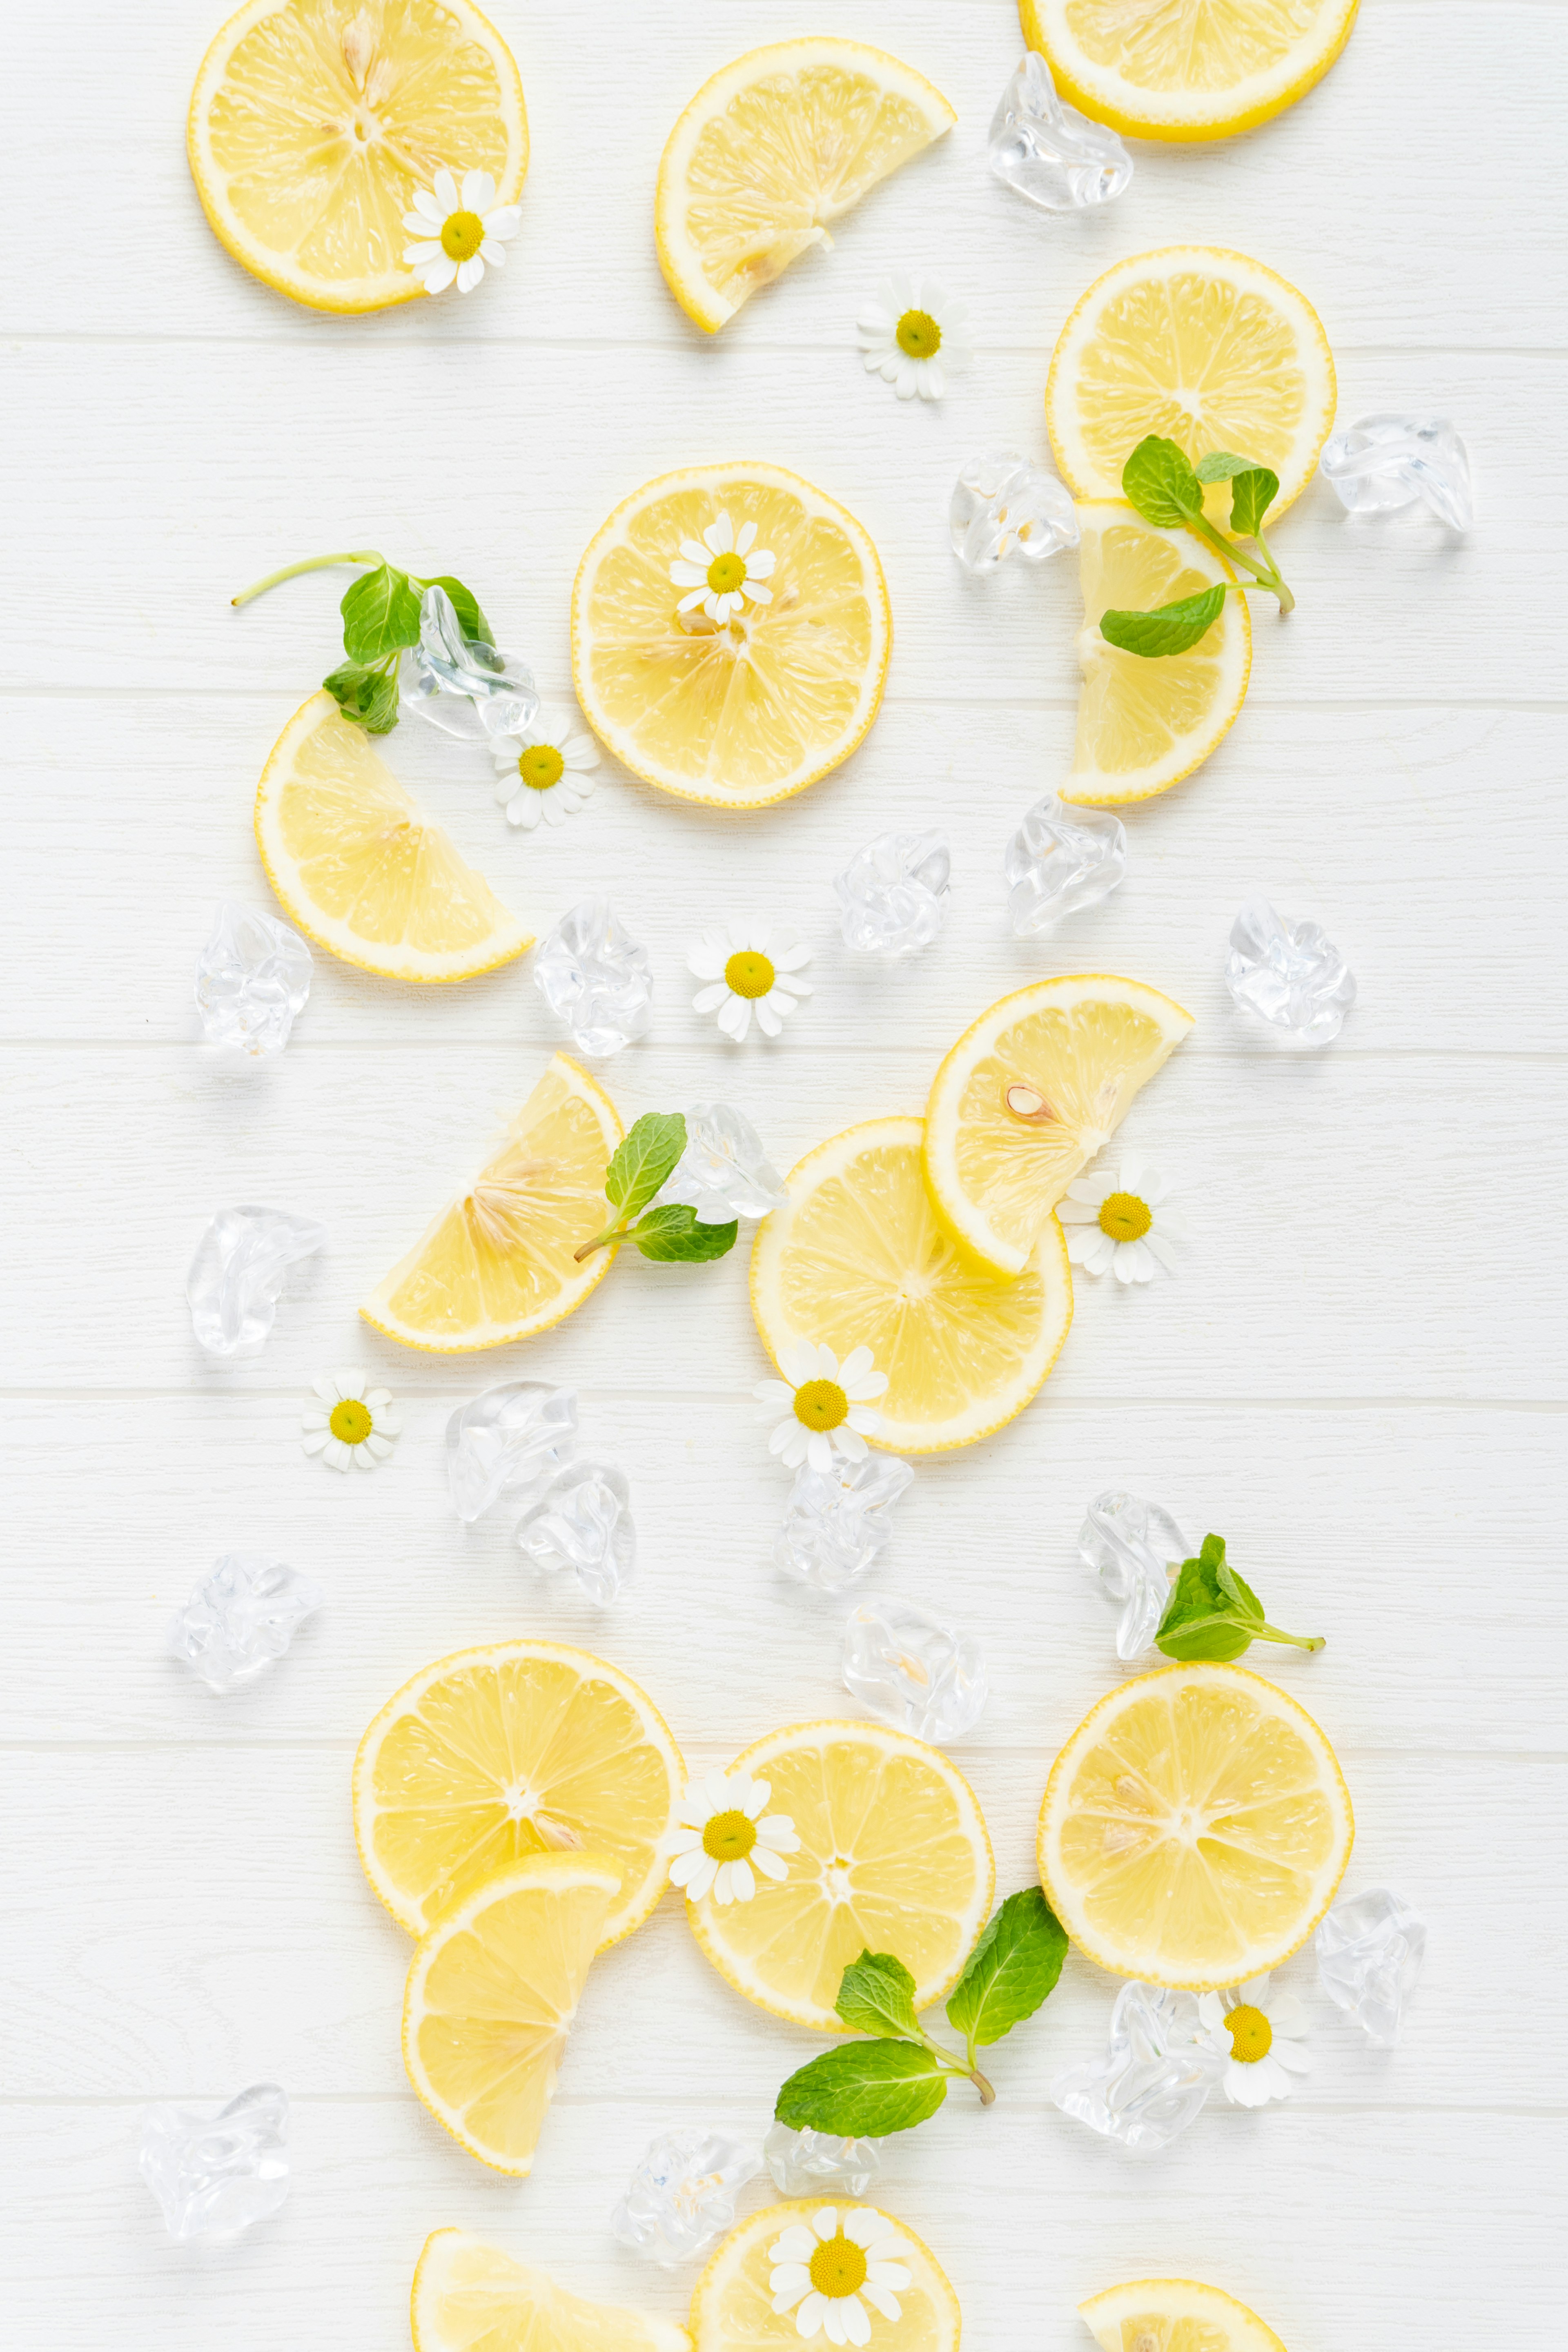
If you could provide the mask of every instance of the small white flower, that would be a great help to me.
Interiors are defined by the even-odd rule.
[[[490,173],[477,169],[465,173],[460,191],[452,172],[443,169],[436,172],[432,191],[416,190],[412,210],[402,215],[402,226],[419,240],[405,248],[402,259],[421,279],[427,295],[440,294],[455,283],[463,294],[479,285],[488,264],[500,268],[505,261],[504,241],[515,235],[521,221],[521,207],[515,205],[495,208],[496,185]]]
[[[707,984],[692,997],[693,1008],[700,1013],[714,1013],[719,1029],[737,1044],[749,1035],[753,1010],[760,1032],[770,1038],[780,1035],[784,1019],[795,1009],[797,1000],[812,995],[811,986],[797,976],[810,960],[810,950],[798,943],[795,933],[781,927],[731,922],[721,929],[704,933],[688,955],[688,969]]]
[[[301,1418],[303,1449],[308,1455],[319,1455],[327,1465],[346,1473],[352,1466],[368,1472],[390,1456],[403,1423],[394,1410],[391,1392],[381,1386],[367,1386],[363,1373],[352,1370],[342,1370],[320,1375],[311,1384],[319,1403],[308,1405]]]
[[[756,1873],[776,1882],[786,1878],[788,1866],[783,1856],[797,1852],[800,1842],[790,1816],[765,1812],[771,1784],[741,1773],[728,1775],[715,1769],[689,1786],[670,1842],[670,1878],[694,1903],[711,1894],[715,1903],[751,1902],[756,1892]]]
[[[678,604],[677,612],[684,614],[700,609],[719,627],[743,611],[746,603],[771,604],[773,591],[763,584],[773,574],[776,561],[773,551],[754,548],[757,525],[748,520],[736,533],[726,509],[703,531],[701,542],[690,540],[681,541],[681,557],[669,566],[670,582],[689,591]]]
[[[1180,1221],[1164,1206],[1171,1189],[1154,1167],[1136,1157],[1125,1157],[1120,1172],[1098,1171],[1074,1179],[1056,1213],[1066,1227],[1069,1259],[1095,1276],[1111,1269],[1121,1283],[1148,1283],[1161,1268],[1173,1273],[1177,1260],[1172,1244],[1185,1238]]]
[[[865,367],[890,383],[900,399],[939,400],[946,391],[948,371],[963,367],[971,354],[961,332],[968,315],[966,307],[952,301],[942,286],[929,278],[922,280],[900,274],[889,280],[858,316],[858,336]]]
[[[1307,2016],[1298,1997],[1289,1992],[1269,1997],[1270,1977],[1267,1974],[1249,1982],[1200,1997],[1199,2015],[1212,2046],[1226,2057],[1222,2083],[1231,2103],[1254,2108],[1290,2095],[1293,2076],[1310,2073],[1310,2060],[1298,2039],[1307,2032]]]
[[[558,725],[542,712],[531,725],[517,733],[491,739],[490,748],[497,774],[496,796],[511,824],[531,832],[542,821],[557,826],[584,805],[594,788],[588,772],[599,765],[599,750],[588,734],[571,732],[572,719],[564,717]]]
[[[898,2258],[913,2251],[889,2219],[872,2208],[825,2208],[785,2230],[769,2250],[773,2311],[781,2315],[795,2309],[797,2333],[807,2340],[821,2333],[834,2345],[865,2346],[873,2335],[867,2305],[894,2323],[902,2317],[897,2293],[911,2285],[911,2273]]]
[[[768,1421],[782,1413],[769,1439],[769,1451],[794,1470],[805,1463],[824,1475],[831,1471],[836,1454],[854,1464],[867,1459],[866,1438],[880,1430],[882,1415],[871,1409],[872,1401],[885,1393],[889,1376],[877,1370],[870,1348],[858,1345],[840,1364],[831,1349],[801,1339],[784,1349],[779,1361],[784,1379],[762,1381],[752,1392],[764,1408],[758,1419]]]

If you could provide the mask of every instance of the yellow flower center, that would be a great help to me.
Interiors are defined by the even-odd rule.
[[[849,1408],[848,1398],[840,1385],[823,1378],[805,1383],[796,1390],[793,1408],[797,1419],[811,1431],[828,1432],[839,1426],[847,1420]]]
[[[837,2299],[853,2294],[865,2284],[868,2269],[866,2255],[855,2242],[840,2234],[818,2244],[808,2264],[812,2286],[824,2296]]]
[[[1233,2058],[1242,2063],[1257,2063],[1268,2054],[1273,2038],[1270,2025],[1265,2014],[1253,2005],[1244,2004],[1230,2010],[1224,2021],[1230,2032]]]
[[[1101,1231],[1119,1244],[1141,1239],[1150,1229],[1152,1222],[1151,1209],[1142,1198],[1127,1192],[1115,1192],[1109,1195],[1100,1208],[1098,1221]]]
[[[564,761],[559,750],[551,745],[541,744],[524,749],[518,761],[519,774],[523,784],[537,791],[547,791],[558,782],[564,771]]]
[[[719,1863],[735,1862],[749,1855],[756,1843],[755,1825],[742,1810],[733,1809],[710,1816],[704,1828],[702,1841],[704,1853]]]
[[[716,556],[709,566],[707,576],[709,587],[718,593],[732,593],[741,588],[747,576],[745,561],[738,554],[731,551]]]
[[[941,347],[942,331],[936,320],[924,310],[911,310],[902,314],[896,326],[895,334],[899,348],[908,355],[918,360],[927,360],[934,356]]]
[[[363,1402],[356,1400],[342,1400],[334,1406],[330,1416],[329,1424],[331,1435],[351,1446],[363,1442],[372,1432],[373,1419],[370,1411]]]
[[[440,241],[444,253],[454,261],[465,261],[477,253],[485,235],[484,223],[480,216],[471,211],[460,210],[447,216],[440,231]]]
[[[775,967],[766,956],[755,951],[742,950],[731,955],[726,963],[724,976],[727,984],[734,994],[746,999],[757,999],[765,996],[773,987],[775,980]]]

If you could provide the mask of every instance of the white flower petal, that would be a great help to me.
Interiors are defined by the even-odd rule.
[[[443,167],[436,172],[433,180],[434,194],[443,219],[461,207],[458,182],[450,171]]]
[[[754,520],[747,520],[742,526],[736,537],[734,551],[743,558],[747,557],[755,541],[757,531],[757,526]]]
[[[521,223],[521,205],[512,205],[492,209],[486,209],[482,215],[487,238],[510,239],[516,234]]]
[[[458,265],[444,255],[438,263],[431,266],[424,274],[425,289],[427,295],[436,296],[447,290],[454,284],[458,273]]]
[[[802,2302],[796,2315],[797,2331],[803,2337],[810,2338],[821,2331],[828,2306],[826,2299],[815,2290]]]
[[[480,255],[477,253],[460,263],[458,270],[457,282],[458,292],[465,293],[470,291],[480,283],[485,274],[485,263]]]
[[[810,2225],[818,2239],[826,2242],[839,2233],[839,2222],[837,2208],[826,2207],[819,2210],[810,2217]]]
[[[772,993],[770,995],[755,1001],[753,1006],[759,1028],[764,1035],[773,1039],[782,1034],[783,1021],[775,1009]]]
[[[1269,2059],[1291,2074],[1305,2075],[1312,2072],[1312,2061],[1310,2055],[1299,2042],[1276,2036],[1268,2054]]]
[[[833,1443],[827,1433],[818,1431],[802,1432],[806,1436],[805,1457],[813,1470],[826,1475],[831,1471],[834,1455]]]
[[[768,1851],[776,1853],[790,1853],[799,1851],[801,1843],[799,1835],[795,1829],[792,1817],[781,1814],[765,1816],[757,1825],[757,1845],[753,1852]]]
[[[769,2261],[804,2266],[808,2265],[816,2248],[816,2241],[810,2230],[804,2224],[795,2223],[785,2229],[770,2250]]]
[[[1309,2032],[1309,2021],[1304,2005],[1294,1992],[1285,1991],[1269,2001],[1266,2012],[1272,2030],[1276,2035],[1298,2038]]]
[[[803,1339],[790,1342],[780,1353],[780,1366],[785,1379],[796,1388],[817,1376],[818,1359],[816,1344]]]
[[[747,556],[747,580],[767,580],[773,576],[776,564],[776,554],[773,550],[760,549]]]
[[[867,1459],[868,1450],[864,1437],[847,1423],[840,1425],[833,1433],[837,1451],[844,1459],[853,1464],[858,1464]]]
[[[763,1844],[759,1839],[749,1858],[752,1866],[771,1881],[779,1882],[786,1878],[788,1874],[787,1864],[777,1853]]]
[[[1269,2062],[1266,2059],[1249,2064],[1232,2060],[1225,2068],[1224,2084],[1227,2096],[1233,2104],[1248,2108],[1256,2108],[1267,2105],[1274,2095],[1266,2075]]]
[[[735,1043],[742,1043],[750,1033],[752,1007],[750,1001],[728,992],[717,1013],[717,1026]]]

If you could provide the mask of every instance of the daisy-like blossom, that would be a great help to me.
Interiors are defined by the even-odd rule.
[[[1254,1980],[1199,1998],[1199,2014],[1212,2045],[1226,2057],[1222,2084],[1231,2103],[1255,2108],[1290,2095],[1293,2076],[1309,2074],[1311,2061],[1299,2041],[1308,2029],[1304,2007],[1292,1992],[1270,1996],[1270,1977],[1267,1973]]]
[[[531,832],[542,821],[556,826],[584,805],[594,788],[588,772],[598,766],[600,755],[596,745],[587,734],[572,732],[569,718],[555,725],[542,712],[530,726],[514,734],[491,739],[490,749],[497,773],[496,800],[503,805],[509,823]]]
[[[776,567],[774,552],[755,548],[756,523],[747,520],[737,533],[726,509],[704,530],[701,541],[683,540],[679,558],[669,565],[670,582],[689,592],[678,603],[677,613],[683,614],[700,609],[718,627],[742,612],[747,602],[764,605],[771,603],[773,591],[764,584]]]
[[[771,1038],[780,1035],[784,1019],[796,1008],[796,1000],[812,995],[811,986],[797,976],[810,960],[809,950],[799,944],[794,931],[775,926],[732,923],[703,934],[688,956],[688,969],[707,984],[692,997],[693,1008],[700,1013],[714,1013],[719,1029],[736,1043],[744,1042],[750,1032],[753,1011],[760,1033]]]
[[[968,316],[967,307],[954,302],[939,282],[900,275],[889,280],[858,316],[858,337],[865,367],[892,384],[899,399],[939,400],[947,389],[947,373],[963,366],[971,354],[962,331]]]
[[[841,2210],[829,2205],[785,2230],[769,2250],[773,2309],[780,2315],[795,2310],[798,2334],[808,2340],[822,2333],[832,2345],[865,2346],[871,2339],[872,2326],[867,2305],[890,2322],[902,2317],[897,2293],[911,2285],[911,2273],[898,2258],[913,2251],[887,2217],[870,2207],[855,2207]]]
[[[871,1349],[864,1345],[854,1348],[840,1364],[830,1348],[801,1339],[783,1350],[779,1360],[784,1378],[759,1382],[752,1392],[763,1408],[760,1420],[777,1420],[769,1440],[769,1450],[793,1470],[805,1463],[824,1475],[832,1470],[836,1454],[853,1464],[867,1459],[866,1438],[880,1430],[882,1416],[870,1407],[889,1386],[888,1375],[876,1370]]]
[[[1165,1205],[1171,1188],[1151,1163],[1129,1155],[1118,1172],[1096,1171],[1073,1179],[1056,1213],[1066,1227],[1069,1259],[1095,1276],[1110,1269],[1121,1283],[1147,1283],[1160,1271],[1174,1272],[1177,1258],[1172,1244],[1184,1238],[1184,1229]]]
[[[745,1774],[714,1770],[689,1787],[671,1841],[670,1879],[695,1902],[710,1894],[717,1904],[752,1901],[756,1892],[756,1874],[777,1882],[785,1878],[789,1868],[783,1857],[798,1851],[800,1842],[790,1816],[766,1812],[772,1785]]]
[[[468,292],[483,279],[486,263],[500,268],[506,259],[503,241],[514,236],[521,220],[519,205],[495,207],[496,183],[489,173],[476,169],[465,173],[460,189],[452,172],[443,169],[436,172],[432,191],[416,190],[412,209],[402,216],[402,224],[417,240],[404,249],[403,261],[421,280],[427,295],[440,294],[456,283],[459,292]]]
[[[391,1392],[383,1387],[367,1385],[363,1373],[352,1370],[342,1370],[321,1374],[311,1383],[317,1402],[307,1406],[301,1420],[303,1449],[308,1455],[320,1456],[327,1465],[345,1473],[355,1467],[367,1473],[389,1457],[403,1423],[394,1409]]]

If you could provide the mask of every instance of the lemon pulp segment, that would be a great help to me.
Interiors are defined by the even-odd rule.
[[[1018,0],[1026,43],[1046,55],[1060,94],[1093,117],[1133,136],[1163,141],[1215,140],[1253,128],[1296,102],[1328,70],[1349,37],[1360,0]]]
[[[416,2271],[411,2299],[411,2323],[415,2352],[690,2352],[690,2338],[680,2326],[631,2308],[591,2303],[560,2287],[543,2270],[522,2263],[466,2231],[447,2228],[433,2233],[426,2242]]]

